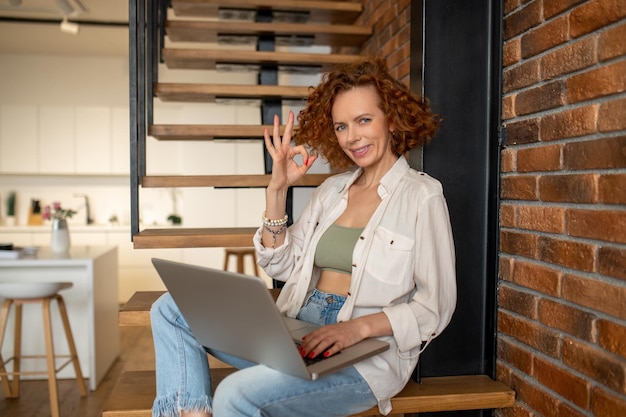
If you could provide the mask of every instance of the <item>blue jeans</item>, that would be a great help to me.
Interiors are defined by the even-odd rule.
[[[222,352],[206,349],[198,343],[171,297],[166,293],[155,302],[150,312],[156,359],[157,394],[152,411],[153,417],[178,417],[181,410],[212,412],[214,417],[291,417],[348,416],[368,409],[376,405],[377,401],[367,383],[353,367],[349,367],[314,381],[310,381],[282,373],[269,368]],[[299,313],[297,318],[322,325],[335,323],[337,314],[346,298],[315,290]],[[220,383],[213,397],[207,352],[224,362],[240,370],[230,375]]]

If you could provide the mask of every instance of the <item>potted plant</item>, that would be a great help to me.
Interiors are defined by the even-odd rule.
[[[6,202],[6,225],[11,226],[15,225],[16,221],[15,217],[16,203],[16,195],[15,191],[9,191]]]
[[[168,221],[173,225],[181,225],[182,223],[182,217],[176,214],[170,214],[167,218]]]
[[[170,194],[172,201],[172,209],[173,213],[172,213],[166,218],[172,225],[177,226],[182,224],[182,216],[178,214],[178,190],[174,188],[170,189]]]

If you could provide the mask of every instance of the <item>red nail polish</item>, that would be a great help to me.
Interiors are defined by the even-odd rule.
[[[323,356],[326,358],[330,356],[330,352],[329,351],[325,351],[327,352],[324,352]]]
[[[316,357],[315,356],[314,352],[310,352],[308,356],[308,357],[312,359],[312,358]]]

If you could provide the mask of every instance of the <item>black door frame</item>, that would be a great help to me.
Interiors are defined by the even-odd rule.
[[[449,208],[456,249],[458,299],[456,312],[449,326],[440,337],[434,340],[420,358],[420,376],[435,376],[473,374],[485,374],[493,377],[495,372],[498,247],[499,173],[501,102],[502,0],[413,0],[411,8],[411,88],[429,98],[432,109],[443,117],[442,127],[431,143],[410,156],[411,165],[428,173],[442,182]],[[490,410],[452,413],[467,416],[490,415]]]

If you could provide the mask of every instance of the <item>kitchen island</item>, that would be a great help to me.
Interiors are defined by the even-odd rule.
[[[120,349],[118,318],[118,255],[116,246],[73,246],[68,254],[60,255],[52,253],[49,247],[39,247],[36,256],[28,256],[16,259],[0,259],[0,282],[71,282],[73,287],[60,292],[65,301],[83,375],[89,382],[89,390],[95,390],[119,355]],[[25,305],[23,310],[22,355],[45,354],[45,347],[42,318],[41,305]],[[55,353],[63,355],[69,353],[56,303],[52,303],[52,319]],[[2,354],[4,358],[12,357],[14,323],[13,308],[9,319],[2,348]],[[26,359],[21,362],[23,371],[46,370],[45,360],[33,359]],[[75,378],[73,367],[67,366],[58,374],[58,378]]]

